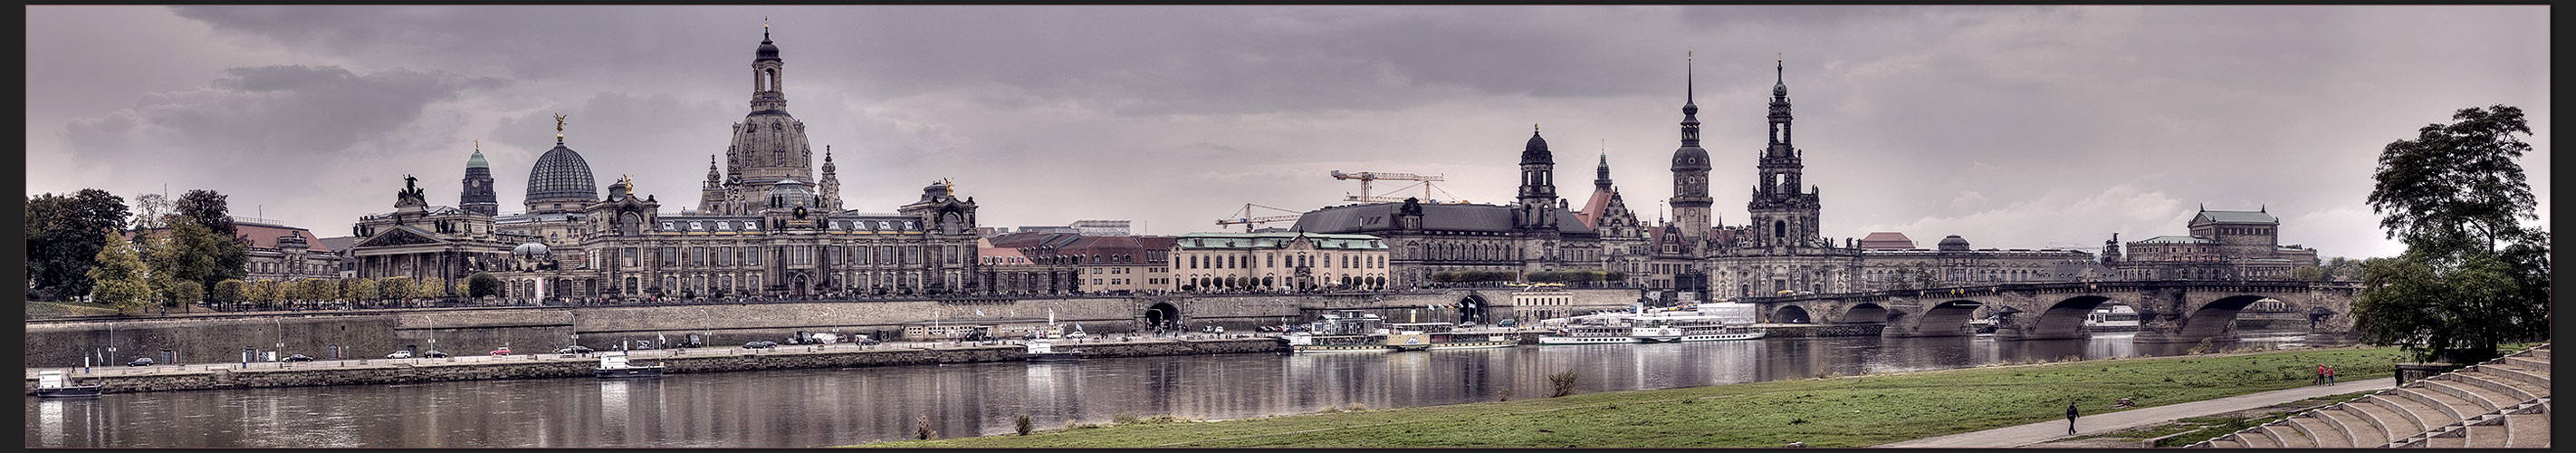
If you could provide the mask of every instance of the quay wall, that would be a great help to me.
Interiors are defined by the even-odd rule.
[[[24,360],[27,367],[73,367],[89,358],[91,366],[117,366],[141,356],[163,363],[235,363],[245,350],[274,351],[331,359],[332,347],[339,346],[342,358],[379,357],[400,349],[437,350],[457,355],[478,355],[506,344],[519,354],[546,352],[571,343],[608,351],[621,341],[646,340],[682,341],[694,333],[705,346],[736,345],[755,340],[784,340],[799,331],[873,335],[882,339],[901,339],[904,326],[938,321],[943,323],[1044,322],[1051,310],[1058,322],[1078,326],[1095,335],[1126,333],[1144,327],[1148,312],[1165,308],[1179,313],[1176,328],[1194,332],[1218,325],[1230,332],[1253,332],[1256,327],[1311,322],[1329,310],[1359,308],[1393,321],[1457,322],[1462,312],[1448,307],[1474,296],[1496,306],[1487,319],[1510,318],[1510,289],[1460,289],[1328,294],[1184,294],[1122,297],[877,300],[669,305],[413,309],[173,316],[149,319],[26,321]],[[1636,299],[1636,289],[1576,289],[1574,309],[1623,310]]]
[[[434,359],[404,360],[373,360],[366,364],[342,366],[310,365],[279,369],[233,369],[218,365],[193,366],[189,369],[127,375],[74,375],[76,380],[99,383],[104,393],[346,385],[392,384],[476,380],[591,377],[597,361],[588,357],[558,358],[548,353],[547,357],[523,356],[496,362],[447,362]],[[690,353],[640,352],[635,363],[668,365],[667,374],[993,362],[1024,360],[1023,347],[1014,345],[919,348],[848,349],[807,352],[788,347],[770,352],[746,353]],[[1275,353],[1287,350],[1279,341],[1266,338],[1163,340],[1107,343],[1070,343],[1057,346],[1061,350],[1080,351],[1090,357],[1121,357],[1236,353]],[[27,378],[25,391],[33,395],[37,380]]]
[[[1804,324],[1782,325],[1764,325],[1766,338],[1801,338],[1847,336],[1880,336],[1886,325],[1877,323],[1867,324]]]

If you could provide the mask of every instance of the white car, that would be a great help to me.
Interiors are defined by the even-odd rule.
[[[386,358],[393,359],[404,359],[413,357],[412,353],[407,350],[402,351],[397,351],[387,355]]]

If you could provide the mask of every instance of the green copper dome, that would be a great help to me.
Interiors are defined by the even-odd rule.
[[[477,150],[471,156],[467,164],[468,168],[488,168],[488,164],[483,155]]]

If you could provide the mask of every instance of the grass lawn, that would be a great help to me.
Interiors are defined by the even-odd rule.
[[[2355,348],[2053,363],[1606,393],[1457,405],[1310,414],[1210,422],[1150,418],[1134,422],[1041,431],[1029,436],[1009,435],[871,444],[865,446],[916,447],[1777,447],[1796,440],[1812,447],[1857,447],[2061,419],[2070,398],[2086,408],[2100,408],[2123,396],[2149,407],[2310,385],[2315,364],[2335,364],[2351,380],[2391,376],[2403,353],[2393,348]]]
[[[103,304],[68,302],[28,301],[26,307],[27,318],[38,318],[84,316],[106,316],[119,314],[115,308]]]

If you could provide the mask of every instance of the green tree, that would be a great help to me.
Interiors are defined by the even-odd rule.
[[[104,245],[94,256],[95,265],[86,270],[85,276],[95,284],[91,296],[95,302],[109,305],[125,313],[137,313],[151,298],[153,291],[146,277],[147,270],[145,264],[130,244],[113,231],[102,231]]]
[[[421,279],[417,289],[422,297],[439,297],[447,295],[447,289],[449,286],[445,280],[434,277]]]
[[[469,297],[478,298],[497,296],[505,296],[506,291],[502,281],[496,277],[486,272],[478,272],[468,277],[467,281]]]
[[[2382,149],[2369,200],[2387,235],[2404,243],[2408,250],[2398,257],[2366,261],[2361,267],[2364,289],[2357,295],[2352,315],[2361,340],[2376,345],[2402,345],[2419,360],[2445,360],[2466,363],[2493,357],[2500,342],[2547,337],[2549,286],[2548,232],[2523,226],[2522,220],[2535,219],[2535,199],[2516,159],[2532,148],[2516,136],[2532,134],[2519,107],[2498,106],[2457,110],[2452,124],[2432,124],[2419,129],[2416,139],[2394,141]]]
[[[247,252],[249,241],[242,236],[228,213],[227,196],[212,190],[197,189],[186,192],[175,202],[174,211],[193,220],[216,238],[203,244],[198,252],[207,254],[213,261],[216,274],[221,276],[202,280],[210,283],[226,278],[247,278]]]
[[[101,230],[125,230],[128,217],[127,208],[122,199],[107,192],[95,189],[83,189],[69,195],[43,194],[30,197],[24,210],[29,272],[32,293],[44,300],[63,300],[92,292],[93,282],[86,274],[96,264],[95,257],[109,242],[123,242],[122,237],[112,238],[100,235]]]
[[[190,307],[194,304],[203,300],[205,294],[201,285],[193,281],[179,281],[174,284],[170,292],[171,302],[183,308]]]
[[[379,295],[383,299],[400,301],[411,297],[414,279],[404,276],[384,278],[377,283]]]
[[[365,278],[351,278],[343,281],[343,296],[352,301],[361,302],[379,300],[379,293],[376,280]]]
[[[213,303],[221,305],[237,304],[245,301],[246,283],[240,280],[228,279],[220,282],[214,287],[214,291],[210,294]]]
[[[246,298],[248,301],[263,304],[276,303],[284,297],[282,286],[278,280],[255,280],[249,282]]]

